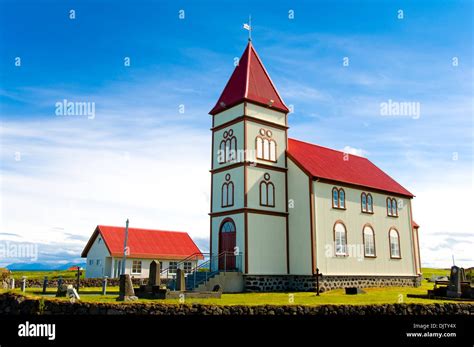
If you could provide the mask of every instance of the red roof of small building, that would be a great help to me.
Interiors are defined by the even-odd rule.
[[[366,187],[406,196],[413,197],[413,194],[408,191],[388,175],[367,159],[362,157],[297,140],[289,138],[288,141],[288,148],[287,152],[290,158],[294,160],[309,175],[315,178],[319,178]]]
[[[288,113],[289,110],[281,98],[252,44],[250,40],[238,64],[226,85],[222,93],[213,109],[209,113],[214,115],[231,107],[243,101],[247,101]]]
[[[203,256],[199,249],[189,235],[185,232],[155,230],[134,228],[129,228],[127,245],[129,249],[128,257],[138,258],[163,259],[183,259],[192,255],[197,255],[197,259],[203,259]],[[89,250],[98,235],[100,234],[111,256],[123,257],[125,227],[119,227],[98,225],[82,253],[81,257],[86,257]]]

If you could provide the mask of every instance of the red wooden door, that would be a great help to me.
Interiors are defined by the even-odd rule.
[[[219,270],[231,270],[235,269],[236,265],[235,256],[234,254],[236,245],[236,230],[235,225],[232,219],[225,219],[220,228],[219,237],[219,255],[220,253],[219,262]]]

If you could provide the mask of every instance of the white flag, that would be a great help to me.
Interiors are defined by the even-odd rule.
[[[244,25],[243,23],[243,28],[250,31],[251,30],[251,26],[249,24],[245,23]]]

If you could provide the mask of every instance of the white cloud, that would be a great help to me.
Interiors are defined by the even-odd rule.
[[[344,153],[365,157],[367,156],[368,152],[360,148],[356,148],[346,145],[342,150]]]

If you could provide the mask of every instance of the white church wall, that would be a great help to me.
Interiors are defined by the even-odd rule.
[[[98,234],[87,254],[86,267],[86,271],[85,278],[94,278],[103,277],[105,274],[105,261],[107,256],[109,256],[109,252],[107,248],[101,235]]]
[[[232,107],[227,110],[221,112],[213,117],[214,121],[214,127],[216,127],[226,123],[244,115],[244,108],[243,103],[241,103],[237,105]]]
[[[241,208],[245,207],[244,206],[244,167],[238,167],[233,169],[227,170],[213,174],[213,180],[212,201],[213,205],[212,210],[214,212],[218,212]],[[230,181],[232,181],[234,186],[234,202],[233,206],[226,207],[222,207],[222,185],[226,182],[225,178],[228,173],[230,176]]]
[[[250,121],[246,121],[246,129],[247,133],[246,137],[248,153],[247,159],[249,160],[268,165],[281,167],[285,167],[285,162],[286,140],[285,131],[277,128],[257,123]],[[273,134],[271,138],[275,140],[276,144],[276,156],[277,162],[270,161],[266,160],[257,159],[256,139],[261,129],[268,130]]]
[[[286,114],[279,111],[269,109],[265,107],[259,106],[251,103],[247,103],[247,111],[246,115],[249,116],[267,121],[276,123],[280,125],[286,125]]]
[[[323,274],[330,275],[388,275],[411,276],[416,275],[414,260],[413,235],[411,231],[411,223],[408,199],[396,197],[400,205],[398,218],[388,217],[386,210],[386,198],[393,195],[377,193],[369,190],[363,190],[372,194],[374,203],[374,214],[361,213],[360,196],[363,191],[340,185],[335,186],[344,188],[346,196],[346,210],[332,209],[332,189],[335,185],[318,182],[313,183],[315,195],[315,206],[316,212],[315,216],[317,257],[317,266]],[[347,229],[347,243],[349,247],[350,256],[334,256],[334,223],[339,220],[343,221]],[[364,258],[362,227],[369,222],[374,229],[375,235],[376,258]],[[398,229],[400,240],[401,259],[391,259],[388,234],[391,227]]]
[[[286,247],[286,221],[285,217],[280,217],[267,215],[248,213],[248,274],[255,274],[265,275],[278,274],[287,274]]]
[[[311,262],[311,236],[310,213],[309,184],[309,177],[290,159],[288,159],[288,179],[289,219],[290,274],[301,275],[312,275]]]
[[[280,171],[267,170],[267,169],[249,166],[247,169],[247,206],[251,208],[279,212],[286,212],[285,183],[285,173]],[[264,179],[264,174],[266,173],[270,174],[270,178],[269,182],[272,182],[275,188],[275,207],[260,206],[260,184]]]

